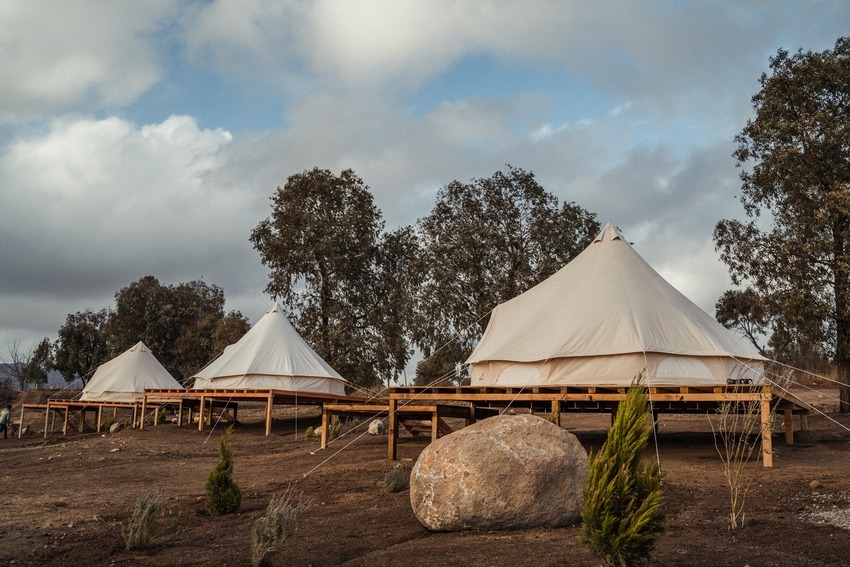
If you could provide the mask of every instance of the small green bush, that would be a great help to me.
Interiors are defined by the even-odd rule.
[[[158,412],[157,421],[158,424],[162,424],[166,422],[167,413],[165,405],[164,407],[163,405]]]
[[[381,482],[380,485],[383,491],[387,493],[395,493],[403,491],[409,487],[410,474],[400,463],[392,468],[386,471],[384,478]]]
[[[647,424],[649,409],[645,388],[638,377],[633,383],[625,400],[621,402],[614,422],[600,451],[590,456],[588,478],[584,496],[581,538],[608,566],[629,567],[646,564],[658,535],[662,532],[665,515],[661,507],[661,472],[656,464],[646,466],[640,457],[647,445],[651,429]]]
[[[263,567],[271,565],[275,555],[279,552],[285,542],[296,530],[304,512],[311,502],[303,500],[301,494],[295,499],[291,485],[284,493],[273,497],[267,507],[265,516],[259,518],[254,524],[252,532],[252,566],[257,567]]]
[[[211,515],[219,515],[237,512],[240,508],[242,496],[241,490],[232,478],[232,474],[234,465],[232,453],[229,447],[229,442],[233,432],[233,427],[231,424],[221,436],[219,448],[219,462],[209,475],[205,486],[207,495],[206,508]]]
[[[161,500],[158,494],[145,494],[136,501],[129,524],[123,525],[121,531],[125,544],[125,548],[129,551],[148,547],[153,537],[159,530],[158,519],[161,509]]]
[[[342,423],[337,415],[332,417],[328,426],[328,439],[332,440],[335,439],[340,435],[342,427]]]
[[[314,435],[314,426],[310,426],[306,429],[305,433],[305,437],[304,439],[306,443],[310,443],[311,442]]]

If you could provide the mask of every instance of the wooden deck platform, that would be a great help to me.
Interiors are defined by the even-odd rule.
[[[19,430],[19,438],[23,433],[25,420],[27,413],[44,412],[44,438],[55,429],[55,419],[58,414],[63,419],[62,434],[67,435],[69,431],[69,425],[73,415],[77,420],[77,431],[83,432],[88,414],[96,413],[95,428],[97,432],[101,432],[103,412],[110,409],[113,411],[113,418],[117,417],[118,410],[132,411],[132,424],[144,422],[141,418],[145,414],[142,410],[143,404],[142,397],[129,401],[85,401],[77,399],[50,399],[40,404],[22,404],[20,417],[21,423]],[[160,405],[171,405],[174,400],[153,398],[152,402],[156,401]],[[157,422],[158,414],[154,413],[154,422]],[[49,425],[52,417],[54,421],[54,426]]]
[[[334,415],[368,415],[388,419],[388,458],[396,460],[398,435],[401,428],[417,434],[408,424],[415,419],[429,426],[432,440],[451,430],[443,419],[448,416],[463,418],[465,425],[499,413],[508,407],[527,408],[531,411],[550,415],[554,422],[560,426],[562,413],[581,412],[611,413],[612,421],[618,405],[627,395],[629,387],[569,386],[537,386],[525,388],[515,387],[432,386],[428,387],[391,387],[388,399],[374,400],[368,404],[326,404],[323,411],[322,446],[326,445],[327,421]],[[789,393],[776,391],[770,385],[754,384],[736,384],[698,387],[688,386],[651,386],[646,394],[656,416],[665,413],[711,413],[716,411],[721,403],[731,401],[758,402],[760,410],[763,466],[771,467],[773,463],[771,416],[776,412],[784,413],[786,443],[793,444],[793,416],[798,415],[802,430],[806,428],[807,405]]]
[[[237,418],[238,402],[262,402],[266,403],[265,424],[265,435],[271,434],[271,414],[274,404],[289,405],[321,405],[337,402],[355,403],[365,402],[367,398],[352,396],[347,396],[273,389],[216,389],[196,390],[169,389],[165,390],[145,390],[142,402],[142,412],[144,412],[148,403],[162,403],[168,399],[180,404],[178,425],[182,425],[182,409],[187,409],[189,413],[188,420],[193,421],[192,411],[199,411],[198,428],[201,432],[205,425],[211,425],[213,412],[216,407],[220,409],[232,409],[234,413],[233,418]]]

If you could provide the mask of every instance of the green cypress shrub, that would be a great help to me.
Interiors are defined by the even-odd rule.
[[[207,495],[206,508],[211,515],[218,515],[238,512],[240,507],[242,496],[241,490],[232,477],[234,463],[232,453],[229,447],[229,442],[233,432],[233,427],[231,424],[220,437],[219,454],[220,460],[214,469],[210,472],[205,485]]]
[[[590,456],[588,479],[584,496],[581,538],[608,566],[629,567],[645,564],[649,559],[657,537],[663,530],[664,514],[661,504],[661,486],[662,474],[657,464],[644,465],[641,455],[647,445],[651,431],[646,419],[649,412],[646,390],[639,376],[633,383],[625,400],[621,402],[614,422],[600,451]]]

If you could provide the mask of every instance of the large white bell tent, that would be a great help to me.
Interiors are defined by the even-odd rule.
[[[762,382],[764,357],[740,337],[724,327],[689,300],[652,269],[610,223],[585,250],[554,275],[517,297],[497,306],[479,343],[467,361],[472,367],[471,385],[527,386],[538,385],[627,386],[642,371],[649,385],[692,386],[726,384],[728,380]]]
[[[276,302],[269,311],[237,342],[225,348],[221,355],[196,374],[193,389],[270,389],[317,393],[344,396],[346,381],[317,354],[295,330]]]
[[[169,374],[144,343],[140,341],[122,354],[99,366],[83,390],[79,400],[89,402],[132,402],[142,398],[145,389],[183,389],[182,385]]]

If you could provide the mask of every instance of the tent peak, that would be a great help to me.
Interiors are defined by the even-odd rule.
[[[625,241],[620,231],[615,227],[608,222],[603,229],[599,234],[592,243],[607,242],[619,240]]]
[[[266,313],[277,313],[281,311],[280,305],[275,300],[272,306]]]
[[[150,350],[145,344],[143,341],[139,341],[139,342],[129,349],[129,351],[134,352],[140,351],[143,352],[149,352]]]

